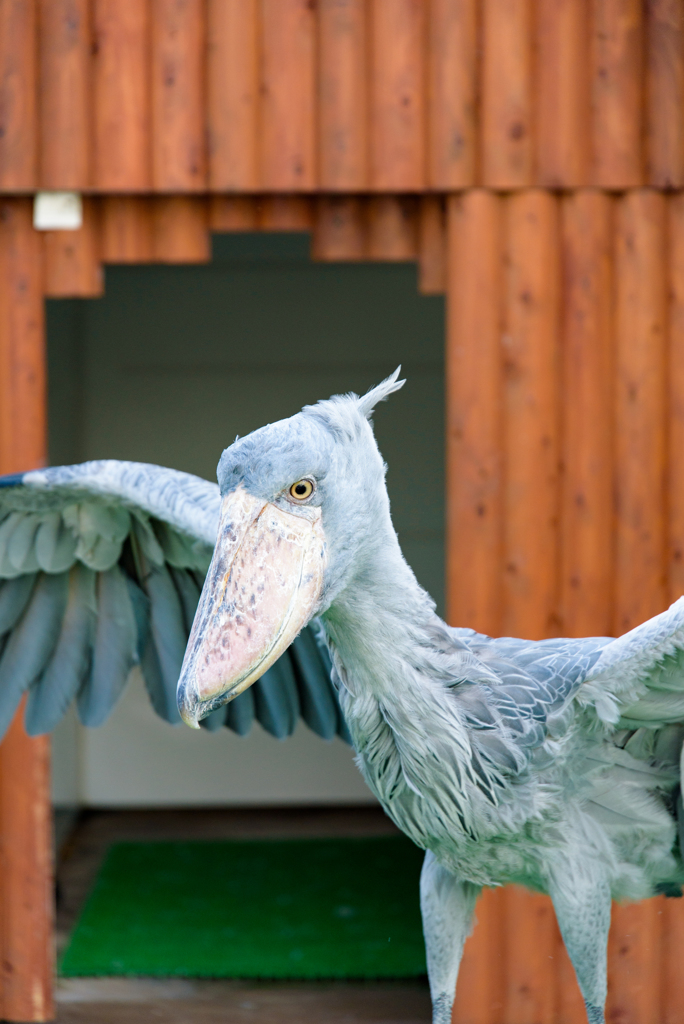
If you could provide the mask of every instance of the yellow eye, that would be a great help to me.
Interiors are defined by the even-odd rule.
[[[290,496],[297,501],[305,501],[311,496],[314,490],[314,486],[312,481],[308,479],[302,479],[293,484],[290,488],[289,491]]]

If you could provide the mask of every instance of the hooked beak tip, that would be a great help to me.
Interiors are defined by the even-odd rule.
[[[197,702],[188,698],[188,694],[185,686],[181,683],[177,692],[177,705],[180,716],[184,723],[191,728],[199,729],[200,708]]]

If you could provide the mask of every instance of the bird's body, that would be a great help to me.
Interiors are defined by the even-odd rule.
[[[339,396],[256,431],[225,449],[218,468],[220,496],[212,485],[153,467],[105,463],[13,477],[0,529],[0,576],[11,577],[0,591],[0,632],[8,636],[0,661],[0,725],[8,720],[24,687],[34,696],[37,723],[48,727],[73,695],[85,692],[84,704],[109,707],[131,663],[146,656],[145,608],[158,658],[175,651],[156,689],[163,695],[179,667],[178,644],[188,637],[180,622],[185,605],[197,607],[178,684],[178,707],[186,723],[220,719],[240,731],[235,712],[254,691],[275,734],[290,732],[298,710],[321,735],[349,732],[365,780],[398,826],[427,851],[421,882],[421,901],[435,1024],[449,1023],[460,959],[481,887],[518,883],[550,895],[586,1004],[590,1024],[601,1024],[606,993],[606,949],[611,899],[641,899],[659,892],[678,894],[684,881],[681,781],[684,734],[684,600],[618,640],[608,638],[531,640],[496,639],[443,623],[403,557],[390,515],[383,464],[368,420],[376,403],[401,386],[394,375],[365,397]],[[98,572],[98,627],[110,618],[129,623],[112,640],[120,670],[112,686],[97,651],[81,622],[92,582],[82,572]],[[327,682],[310,669],[316,644],[301,631],[317,615],[329,650],[342,721]],[[42,622],[41,658],[25,655],[22,672],[5,694],[5,665],[26,651],[26,633]],[[56,683],[55,658],[75,633],[83,658],[69,661],[69,686]],[[294,639],[296,685],[284,678],[278,659]],[[186,573],[194,574],[194,600],[188,600]],[[197,572],[207,575],[198,605]],[[39,568],[38,583],[20,583]],[[50,582],[62,572],[70,583]]]
[[[366,566],[362,577],[321,615],[334,663],[333,676],[363,776],[397,826],[429,852],[423,873],[422,905],[436,1023],[449,1022],[461,950],[481,887],[516,883],[552,896],[560,925],[585,996],[590,1022],[602,1022],[606,987],[606,946],[611,900],[639,900],[661,892],[678,895],[684,882],[682,812],[679,792],[684,724],[684,600],[624,638],[551,639],[539,642],[492,637],[445,625],[404,561],[390,522],[376,522],[376,532],[387,531],[379,547],[381,564]]]
[[[585,705],[582,692],[610,639],[559,639],[533,643],[506,638],[494,639],[466,630],[453,630],[441,622],[424,599],[424,618],[378,623],[368,615],[369,644],[359,644],[362,622],[348,623],[348,631],[325,616],[340,699],[362,774],[395,823],[421,847],[432,850],[442,864],[465,880],[481,886],[515,883],[548,892],[551,862],[561,851],[568,860],[585,858],[593,846],[606,858],[607,880],[615,899],[639,899],[682,885],[684,870],[673,850],[677,836],[676,793],[684,728],[675,723],[657,730],[624,720],[622,730],[597,718],[594,704]],[[369,650],[374,639],[372,656],[362,662],[358,652]],[[677,607],[677,620],[684,620],[684,607]]]

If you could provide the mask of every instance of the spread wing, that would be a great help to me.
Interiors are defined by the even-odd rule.
[[[454,672],[452,685],[454,696],[471,731],[474,749],[483,759],[486,772],[507,776],[519,774],[532,762],[542,764],[549,756],[544,747],[545,741],[564,732],[569,720],[568,712],[573,698],[606,644],[612,641],[608,638],[566,639],[558,638],[537,642],[510,638],[493,638],[464,629],[449,629],[452,642],[461,653],[450,659],[453,667],[460,661],[462,667]]]
[[[465,630],[452,631],[456,639],[477,661],[467,674],[470,681],[453,686],[471,730],[474,769],[494,793],[513,776],[520,776],[530,764],[543,766],[559,754],[552,741],[563,736],[572,721],[584,737],[574,756],[572,772],[587,779],[585,795],[590,812],[606,826],[632,837],[645,829],[651,839],[658,832],[663,838],[664,848],[669,848],[674,817],[678,820],[684,844],[684,816],[680,798],[675,812],[672,797],[663,798],[659,793],[671,793],[679,781],[684,741],[684,598],[666,611],[619,638],[555,639],[539,642],[490,638]]]
[[[632,729],[641,727],[655,729],[684,721],[684,598],[680,598],[666,611],[656,616],[605,646],[589,673],[578,695],[579,701],[585,705],[594,704],[599,720],[610,726]]]
[[[122,693],[133,665],[140,666],[154,710],[169,723],[181,722],[176,705],[176,688],[186,644],[213,549],[218,524],[220,500],[218,486],[188,474],[147,464],[105,460],[0,477],[0,737],[9,725],[23,694],[27,693],[25,728],[32,735],[51,731],[74,700],[82,723],[96,727],[104,722]],[[211,731],[225,725],[242,735],[248,732],[254,719],[279,739],[292,733],[300,716],[322,737],[348,736],[331,683],[327,655],[307,628],[284,655],[255,685],[201,723]]]
[[[684,721],[684,598],[680,598],[665,612],[652,618],[619,638],[553,639],[535,642],[507,638],[493,639],[469,630],[451,630],[457,642],[466,648],[493,676],[492,681],[482,678],[482,686],[491,691],[494,703],[510,726],[533,745],[542,739],[546,723],[573,698],[577,705],[587,709],[610,732],[641,728],[658,729]]]

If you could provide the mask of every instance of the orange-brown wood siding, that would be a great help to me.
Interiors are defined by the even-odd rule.
[[[49,791],[49,737],[29,738],[25,732],[21,713],[14,721],[0,747],[0,1019],[11,1021],[43,1021],[53,1019],[52,986],[53,959],[52,924],[52,860]],[[0,473],[10,473],[44,465],[46,450],[46,421],[44,335],[40,238],[32,228],[30,200],[21,198],[0,200]]]
[[[447,443],[448,603],[450,620],[489,632],[530,636],[619,634],[665,608],[684,588],[684,469],[679,451],[684,443],[684,363],[683,302],[684,216],[681,195],[636,188],[615,196],[591,189],[562,194],[523,190],[504,197],[479,189],[452,197],[449,208],[449,340],[447,348]],[[480,924],[467,945],[454,1017],[458,1024],[510,1024],[511,1020],[581,1022],[585,1014],[547,901],[511,890],[489,895],[482,930],[506,935],[500,955],[505,988],[474,983],[487,974],[492,940],[479,937]],[[631,1022],[681,1021],[681,974],[673,967],[684,928],[684,909],[679,901],[656,898],[631,907],[614,907],[609,962],[609,1019]]]
[[[529,637],[620,633],[684,592],[684,191],[684,90],[684,0],[224,0],[0,0],[0,388],[0,467],[4,472],[39,464],[44,456],[45,418],[41,296],[97,296],[103,289],[103,263],[208,262],[210,231],[309,230],[315,260],[418,260],[420,291],[447,294],[447,585],[449,619],[496,635],[506,631]],[[17,721],[0,749],[0,959],[2,963],[0,1018],[43,1021],[51,1015],[46,741],[29,741]],[[454,1014],[456,1024],[580,1024],[583,1005],[547,899],[512,890],[486,892],[478,906],[478,924],[466,947]],[[610,943],[609,1015],[625,1024],[684,1024],[683,903],[659,898],[615,911]],[[30,226],[30,194],[40,188],[86,192],[82,230],[36,234]]]
[[[0,191],[63,188],[100,191],[367,192],[451,191],[476,185],[504,189],[529,187],[626,189],[641,186],[684,187],[684,7],[678,0],[409,0],[145,0],[1,0],[0,15]]]

